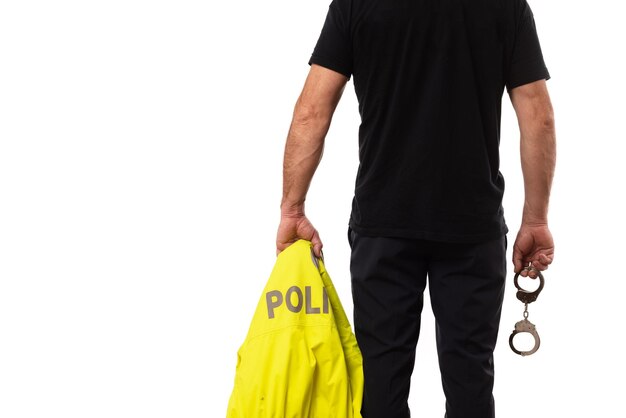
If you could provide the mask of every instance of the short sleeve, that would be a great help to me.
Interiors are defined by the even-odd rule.
[[[351,43],[349,11],[344,4],[340,4],[340,0],[333,0],[329,7],[323,28],[320,35],[308,64],[316,64],[340,73],[349,78],[352,73],[352,43]]]
[[[522,0],[515,27],[513,38],[512,48],[506,81],[507,90],[526,84],[543,79],[548,80],[550,75],[545,64],[536,28],[534,17],[531,9],[526,0]]]

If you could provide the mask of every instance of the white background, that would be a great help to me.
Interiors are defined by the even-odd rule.
[[[0,418],[90,417],[223,417],[232,387],[238,346],[243,342],[254,309],[274,262],[274,237],[279,218],[282,152],[293,106],[308,72],[307,62],[322,25],[329,1],[66,1],[17,1],[0,2]],[[619,1],[533,0],[532,5],[551,78],[549,83],[557,118],[559,154],[551,208],[551,224],[557,247],[555,263],[546,273],[546,288],[530,313],[542,337],[541,351],[529,358],[516,357],[508,348],[508,336],[523,310],[509,281],[496,357],[496,403],[499,417],[624,416],[624,270],[625,96],[625,27]],[[307,211],[324,240],[326,263],[348,313],[352,312],[346,232],[357,162],[358,113],[351,81],[336,112],[323,159],[308,196]],[[443,416],[444,402],[435,355],[433,317],[427,300],[410,401],[414,417]],[[505,93],[502,129],[502,170],[507,181],[505,208],[512,244],[519,222],[523,195],[519,164],[517,126]]]

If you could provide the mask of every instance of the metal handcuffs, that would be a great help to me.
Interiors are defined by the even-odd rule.
[[[540,271],[529,265],[523,269],[529,271],[534,271],[540,281],[539,287],[535,290],[531,292],[524,289],[519,285],[518,280],[520,273],[516,273],[514,280],[514,285],[518,290],[516,296],[519,300],[525,304],[524,319],[516,323],[513,331],[509,339],[509,344],[513,352],[522,356],[527,356],[533,354],[539,349],[540,343],[540,338],[537,332],[535,325],[528,320],[528,304],[536,301],[539,294],[543,289],[545,281],[543,276]],[[535,343],[533,348],[528,351],[519,351],[514,345],[513,339],[518,333],[529,333],[533,336]]]

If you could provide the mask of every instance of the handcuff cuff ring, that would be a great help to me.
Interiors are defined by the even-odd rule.
[[[515,328],[513,332],[509,338],[509,343],[510,347],[514,353],[523,356],[527,356],[535,353],[539,349],[540,345],[540,338],[536,330],[536,326],[526,319],[520,321],[515,324]],[[533,348],[527,351],[521,351],[516,348],[513,341],[514,337],[520,333],[530,333],[533,337],[535,342]]]

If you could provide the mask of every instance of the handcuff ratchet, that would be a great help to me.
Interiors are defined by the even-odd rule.
[[[518,290],[516,296],[522,303],[528,304],[536,301],[539,294],[542,290],[544,286],[545,281],[543,276],[541,272],[529,266],[524,268],[524,270],[529,271],[534,271],[537,275],[538,280],[539,278],[539,287],[535,290],[531,292],[526,290],[521,287],[518,280],[520,275],[519,272],[515,274],[514,279],[514,285]]]

